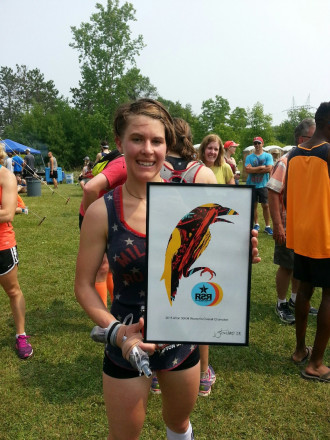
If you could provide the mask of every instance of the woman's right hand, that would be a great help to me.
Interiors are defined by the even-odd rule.
[[[128,338],[126,339],[133,338],[130,340],[137,342],[137,340],[140,340],[137,345],[144,351],[151,355],[153,354],[156,348],[156,344],[150,343],[144,343],[142,340],[142,330],[144,326],[144,319],[140,318],[138,323],[127,325],[122,325],[119,329],[117,333],[116,343],[118,347],[122,348],[124,341],[125,343],[124,337]]]

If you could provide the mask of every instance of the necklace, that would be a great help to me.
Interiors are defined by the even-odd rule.
[[[128,194],[137,199],[142,200],[146,200],[146,197],[139,197],[133,194],[129,191],[126,182],[125,184],[125,188],[128,193]]]

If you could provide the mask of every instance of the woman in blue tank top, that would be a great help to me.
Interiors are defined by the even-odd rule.
[[[151,379],[140,375],[126,359],[136,344],[149,355],[149,363],[152,370],[156,371],[162,394],[162,413],[166,428],[167,440],[190,440],[194,438],[190,420],[190,416],[198,395],[200,379],[199,351],[196,345],[173,344],[164,348],[142,341],[143,322],[142,313],[146,290],[147,268],[145,260],[146,218],[146,200],[147,182],[161,182],[160,171],[165,159],[167,149],[173,147],[175,140],[172,118],[162,104],[150,99],[142,99],[132,103],[125,104],[118,109],[114,123],[114,129],[116,145],[119,151],[124,154],[127,168],[127,178],[126,182],[93,203],[87,211],[82,226],[76,272],[75,291],[78,301],[92,320],[99,326],[107,329],[108,334],[103,366],[103,390],[109,426],[109,439],[139,439],[145,418]],[[114,280],[114,299],[110,311],[105,307],[94,286],[96,274],[106,249]],[[122,324],[128,314],[133,314],[133,323],[128,325]],[[254,255],[258,252],[256,248],[257,239],[253,237]]]

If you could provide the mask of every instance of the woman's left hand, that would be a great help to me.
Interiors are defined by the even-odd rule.
[[[261,260],[260,256],[259,258],[258,247],[257,249],[258,243],[258,238],[257,240],[258,235],[258,231],[254,229],[253,228],[251,232],[252,236],[251,240],[252,248],[252,264],[256,264],[260,262]]]

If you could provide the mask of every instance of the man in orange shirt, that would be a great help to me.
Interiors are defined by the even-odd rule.
[[[330,178],[330,102],[323,102],[317,110],[315,115],[316,129],[313,136],[293,150],[289,155],[286,184],[287,230],[286,228],[287,247],[294,250],[294,263],[293,276],[300,281],[296,304],[296,349],[291,358],[296,364],[308,359],[310,351],[305,342],[308,315],[310,307],[310,299],[313,293],[313,286],[322,288],[322,298],[318,314],[316,335],[310,359],[305,369],[301,373],[303,378],[325,382],[330,382],[330,368],[325,365],[323,361],[324,353],[330,337]]]

